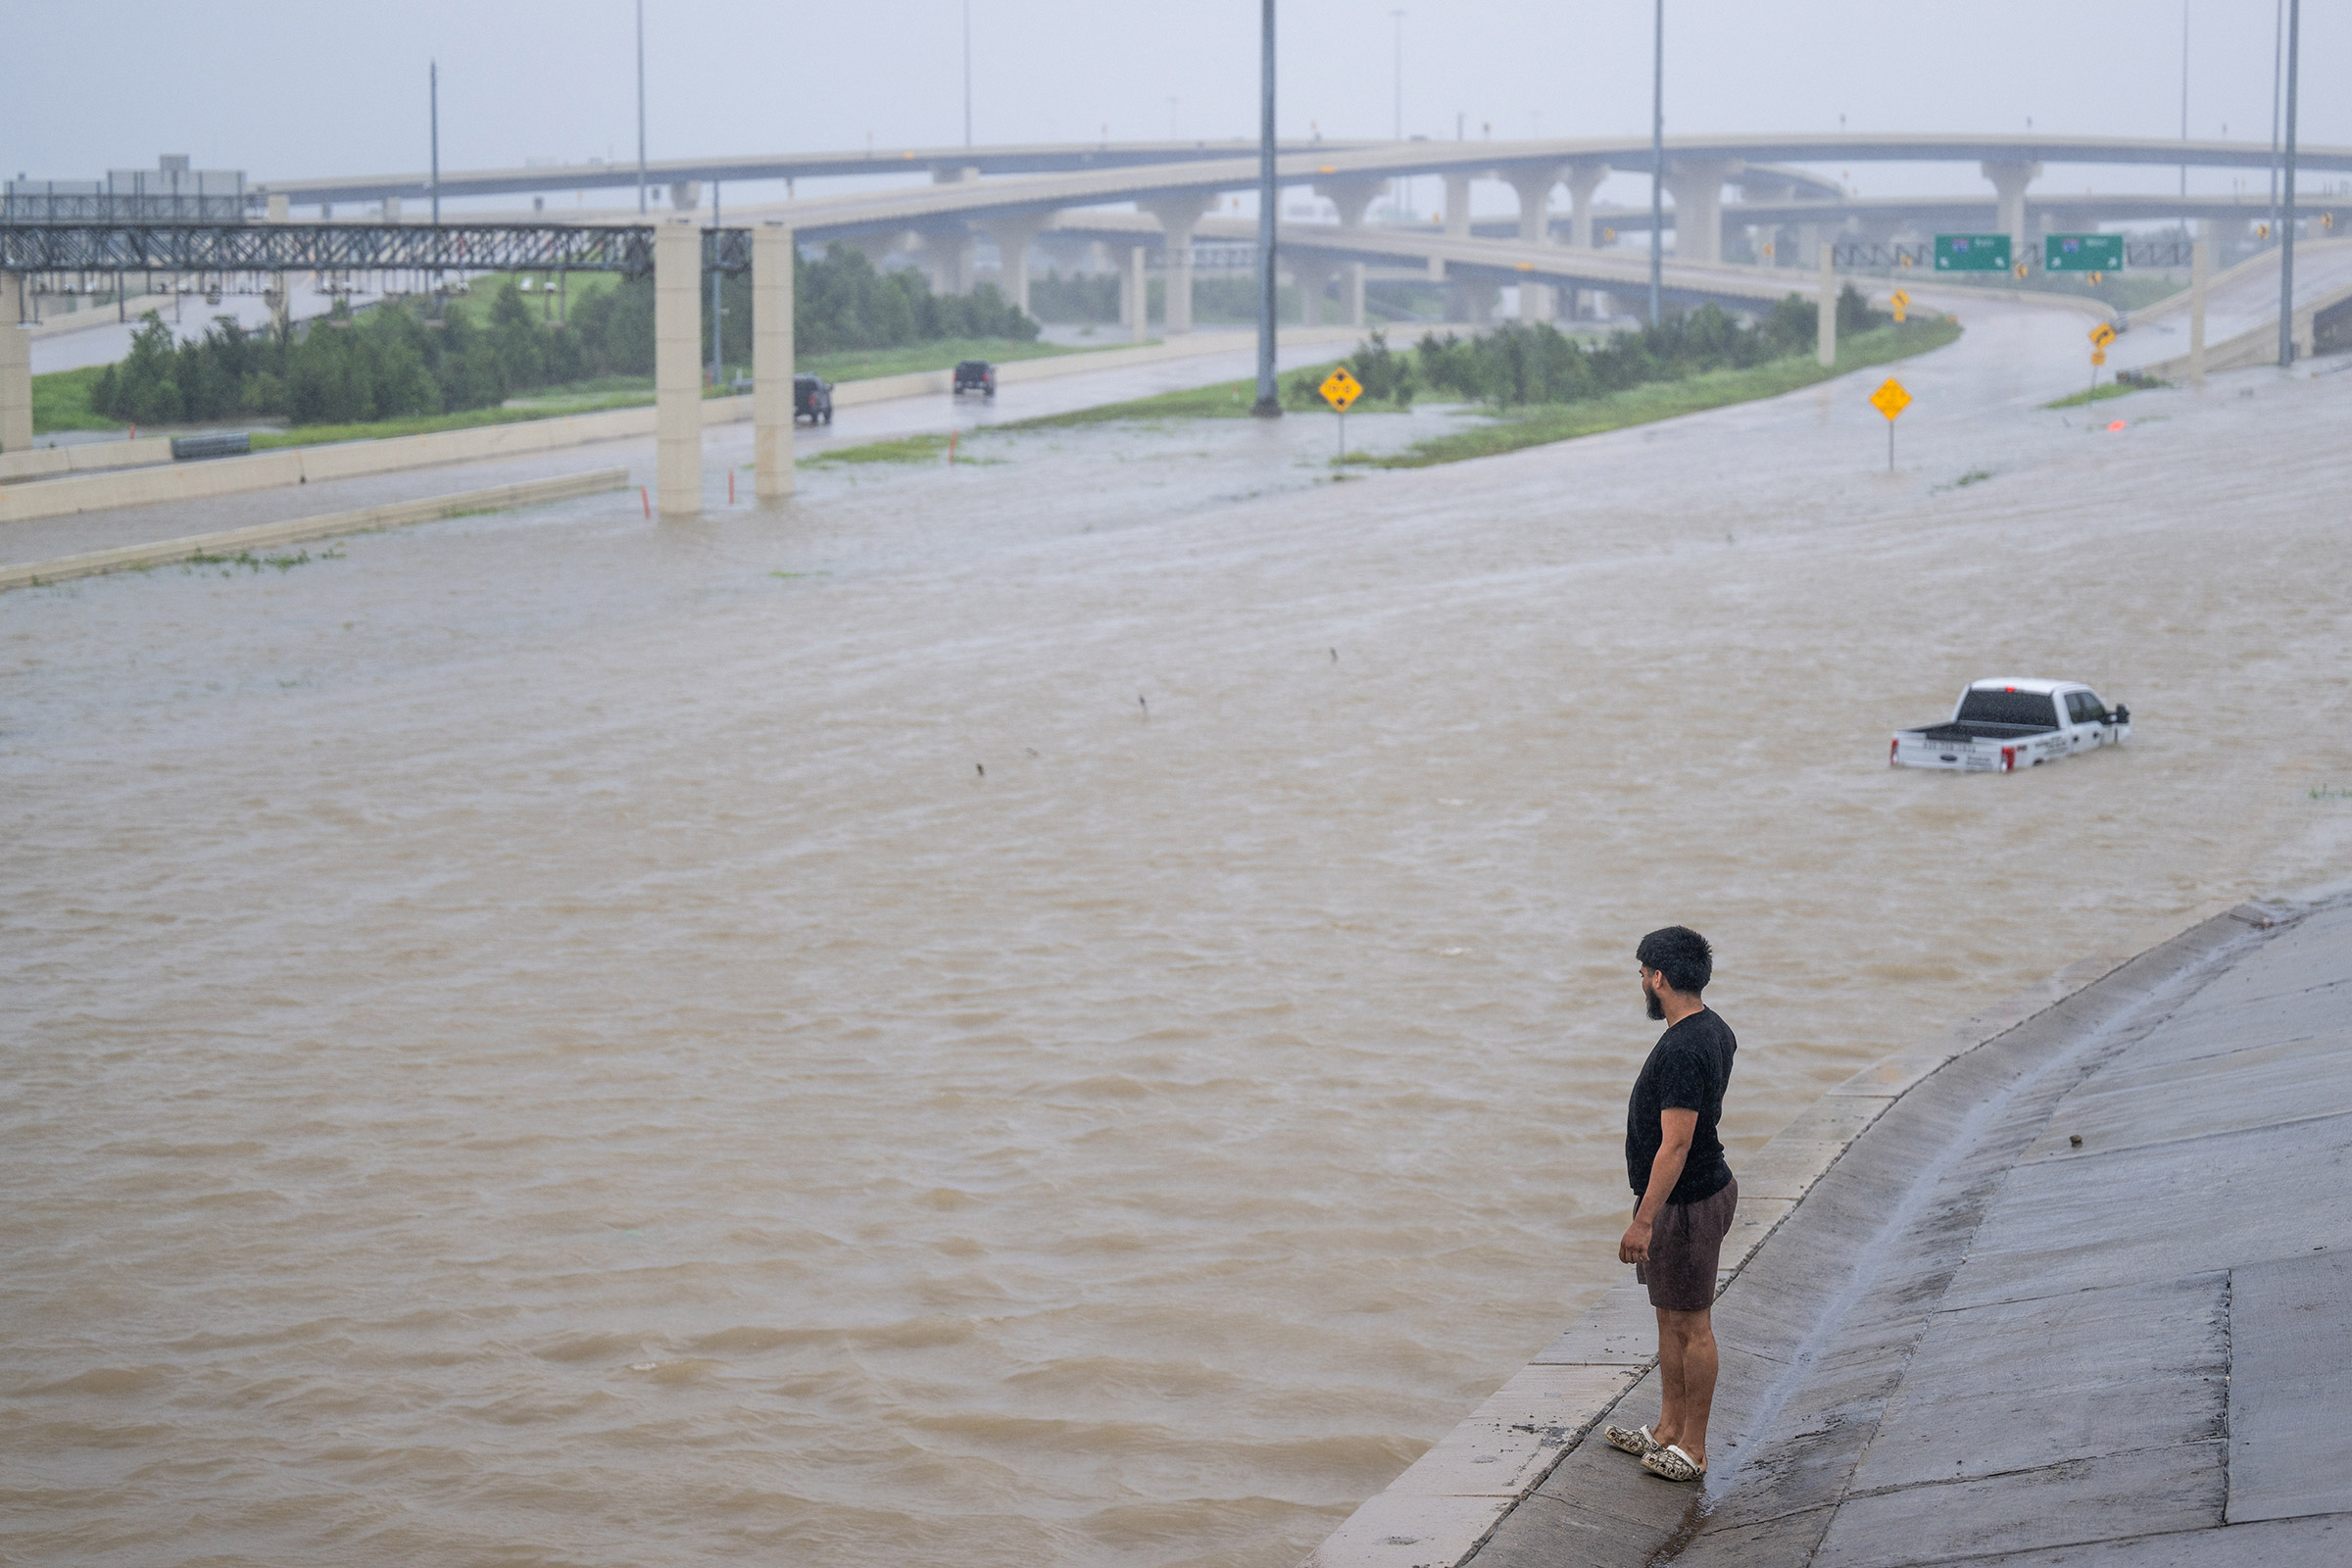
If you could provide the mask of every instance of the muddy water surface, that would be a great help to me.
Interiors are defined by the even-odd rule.
[[[1727,1131],[1749,1149],[1851,1069],[2084,954],[2122,950],[2222,899],[2342,877],[2352,857],[2352,761],[2341,736],[2352,566],[2339,535],[2351,376],[2129,399],[2121,433],[2020,406],[2072,385],[2076,320],[1986,317],[1957,350],[1909,369],[1903,472],[1883,478],[1883,430],[1855,385],[1492,463],[1328,484],[1306,420],[999,438],[993,467],[817,475],[789,513],[653,527],[625,497],[368,537],[286,573],[159,571],[0,599],[4,1099],[0,1099],[0,1554],[34,1562],[1287,1564],[1450,1424],[1617,1271],[1623,1090],[1647,1042],[1629,953],[1644,928],[1687,919],[1718,943],[1720,1006],[1743,1040]],[[2082,675],[2139,717],[2133,746],[2011,779],[1888,772],[1887,728],[1937,716],[1965,679],[1999,672]]]

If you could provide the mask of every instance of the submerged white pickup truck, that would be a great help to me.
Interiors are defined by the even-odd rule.
[[[1963,691],[1949,722],[1896,731],[1889,748],[1888,765],[1979,771],[2010,772],[2102,746],[2120,744],[2132,733],[2129,708],[2108,709],[2089,687],[2081,683],[2043,679],[2009,678],[1975,681]]]

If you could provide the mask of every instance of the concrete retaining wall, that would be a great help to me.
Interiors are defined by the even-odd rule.
[[[2205,367],[2208,373],[2278,365],[2278,323],[2274,319],[2206,348]],[[2352,285],[2327,293],[2296,309],[2292,318],[2294,350],[2298,360],[2312,357],[2315,345],[2316,319],[2319,315],[2352,300]],[[2144,372],[2168,380],[2187,378],[2191,370],[2190,357],[2185,354],[2145,366]]]
[[[170,437],[148,437],[135,439],[80,443],[67,446],[39,447],[20,453],[0,453],[0,484],[164,464],[172,461]]]
[[[628,484],[628,469],[614,467],[345,512],[122,547],[39,563],[0,567],[0,590],[43,585],[119,570],[173,564],[208,556],[221,556],[478,512],[498,511],[620,489]]]

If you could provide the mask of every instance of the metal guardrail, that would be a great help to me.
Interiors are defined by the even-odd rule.
[[[257,274],[286,272],[610,271],[637,277],[652,273],[655,230],[651,225],[242,223],[74,223],[0,225],[0,272],[103,275],[130,272],[196,274]],[[752,242],[748,228],[703,229],[703,269],[733,273],[750,270]]]
[[[95,223],[245,222],[248,219],[248,203],[242,194],[63,192],[12,192],[0,197],[0,223]]]

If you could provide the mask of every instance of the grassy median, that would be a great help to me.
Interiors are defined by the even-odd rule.
[[[1842,338],[1835,367],[1822,368],[1809,356],[1791,356],[1749,368],[1708,371],[1676,380],[1653,382],[1567,404],[1525,406],[1494,414],[1480,423],[1387,454],[1348,453],[1345,461],[1348,466],[1395,468],[1416,467],[1485,457],[1781,395],[1859,369],[1925,353],[1957,340],[1961,329],[1954,321],[1937,318],[1874,329]]]

